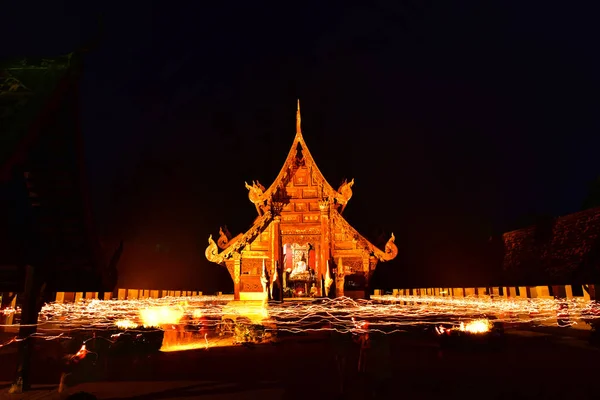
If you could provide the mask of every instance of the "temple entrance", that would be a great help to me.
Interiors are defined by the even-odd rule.
[[[293,243],[287,243],[283,245],[284,264],[283,279],[283,285],[284,297],[290,298],[309,297],[317,297],[320,291],[319,278],[316,269],[316,257],[315,246],[310,243],[303,244]]]
[[[344,295],[351,298],[359,299],[365,298],[365,293],[367,289],[367,284],[366,279],[364,275],[359,273],[351,274],[345,276],[344,285]]]
[[[350,291],[365,290],[367,286],[365,275],[358,273],[355,274],[349,274],[345,276],[344,287],[344,291]]]

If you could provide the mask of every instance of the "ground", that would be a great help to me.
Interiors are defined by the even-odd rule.
[[[387,395],[380,394],[377,398],[397,397],[442,398],[483,398],[488,399],[561,398],[597,399],[597,367],[600,350],[587,346],[584,334],[565,328],[544,331],[520,330],[507,331],[507,342],[502,350],[441,351],[434,334],[415,332],[395,335],[390,342],[392,357],[386,360],[374,360],[371,369],[391,370],[393,387]],[[247,347],[218,347],[202,350],[162,353],[143,359],[124,358],[112,364],[110,373],[90,376],[95,382],[80,383],[69,389],[71,393],[83,390],[95,394],[101,399],[229,399],[315,399],[336,398],[338,385],[331,341],[321,336],[291,337],[278,343]],[[34,380],[37,390],[25,395],[2,395],[8,399],[46,399],[59,398],[54,390],[60,371],[50,366],[42,354],[37,354],[34,366]],[[364,386],[356,372],[358,348],[350,348],[346,368],[346,398],[364,398]],[[0,381],[9,381],[14,373],[14,353],[4,351],[0,365]],[[6,394],[7,382],[1,388]]]

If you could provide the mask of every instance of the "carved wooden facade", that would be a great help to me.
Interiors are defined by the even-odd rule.
[[[379,261],[389,261],[396,257],[398,251],[393,233],[382,251],[358,233],[341,215],[351,197],[354,180],[344,183],[336,190],[325,179],[319,170],[307,147],[301,132],[299,103],[298,105],[296,131],[291,149],[279,174],[271,186],[266,188],[256,181],[246,185],[250,200],[256,207],[258,217],[251,228],[245,233],[232,237],[226,229],[221,229],[218,244],[210,236],[206,254],[208,260],[226,267],[233,278],[235,299],[260,298],[264,295],[260,280],[275,276],[280,278],[279,287],[281,291],[296,278],[310,275],[310,287],[314,286],[312,294],[320,296],[328,292],[326,286],[335,280],[335,296],[343,296],[344,278],[350,275],[361,278],[363,285],[363,290],[367,290],[369,280]],[[267,273],[263,272],[263,260]]]

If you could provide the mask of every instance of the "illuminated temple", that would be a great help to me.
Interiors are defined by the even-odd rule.
[[[394,259],[398,253],[393,233],[383,250],[376,247],[353,228],[343,216],[343,212],[352,195],[353,181],[346,181],[336,190],[329,184],[320,171],[307,147],[301,131],[300,109],[298,104],[295,137],[285,162],[274,182],[267,189],[257,181],[246,185],[250,201],[255,205],[258,216],[249,230],[234,237],[223,227],[216,243],[211,236],[205,254],[208,260],[226,267],[234,282],[234,299],[239,300],[262,300],[267,296],[272,299],[281,300],[285,297],[331,297],[338,296],[366,297],[369,292],[369,281],[379,261],[388,261]]]

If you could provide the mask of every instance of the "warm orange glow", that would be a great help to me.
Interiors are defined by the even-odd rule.
[[[436,332],[440,335],[445,333],[449,334],[453,331],[458,331],[472,333],[477,334],[486,333],[490,331],[492,327],[491,321],[487,319],[478,319],[470,321],[466,325],[464,322],[460,322],[458,328],[456,327],[448,329],[443,327],[444,326],[435,327]]]
[[[197,349],[207,349],[211,347],[219,347],[225,345],[232,345],[232,343],[223,344],[222,341],[209,344],[208,335],[200,336],[198,332],[186,331],[183,327],[182,320],[190,304],[186,301],[166,306],[156,306],[139,309],[139,319],[144,328],[159,328],[165,331],[160,351],[165,352],[170,352]],[[263,302],[231,302],[223,308],[223,315],[235,321],[240,317],[248,318],[253,324],[260,324],[269,314]],[[139,326],[131,319],[121,319],[116,322],[117,327],[124,329],[133,329]],[[195,307],[191,312],[193,319],[197,321],[204,317],[204,310]]]
[[[190,340],[189,342],[180,344],[175,344],[167,346],[163,346],[160,350],[162,352],[172,352],[203,349],[206,350],[210,348],[234,346],[233,337],[225,338],[221,338],[209,340],[207,335],[205,334],[203,338],[196,337]]]
[[[230,319],[235,321],[240,317],[244,317],[249,319],[251,323],[259,325],[266,319],[269,318],[268,305],[263,302],[251,301],[235,301],[227,304],[223,309],[223,319]]]
[[[173,307],[163,306],[161,307],[151,307],[140,310],[140,316],[143,326],[147,328],[152,327],[160,328],[164,325],[175,325],[179,323],[184,314],[183,307]]]
[[[72,357],[74,358],[84,359],[88,352],[85,344],[83,344],[79,351]]]
[[[164,329],[164,333],[161,351],[168,351],[168,349],[181,345],[182,340],[188,341],[190,335],[186,335],[186,332],[178,325],[184,314],[184,305],[187,305],[187,302],[181,303],[177,306],[170,306],[152,307],[141,309],[139,313],[143,326],[147,328],[152,327]]]
[[[485,333],[490,331],[491,326],[491,322],[486,319],[477,319],[479,320],[474,320],[467,323],[466,326],[462,321],[459,328],[461,331],[465,331],[471,333]]]
[[[469,297],[465,298],[426,296],[373,296],[375,301],[353,300],[349,298],[325,299],[314,301],[267,303],[258,300],[238,301],[224,301],[222,297],[205,296],[187,298],[187,305],[182,298],[167,297],[158,299],[110,300],[84,299],[74,303],[49,303],[44,305],[38,325],[41,332],[47,332],[51,329],[87,330],[91,331],[114,329],[117,320],[121,326],[127,326],[126,320],[145,326],[157,326],[164,331],[163,351],[206,347],[205,332],[211,347],[226,336],[210,337],[220,323],[229,328],[234,328],[236,323],[263,324],[268,331],[295,333],[336,330],[341,333],[353,332],[360,328],[354,324],[359,321],[369,321],[369,330],[388,334],[404,331],[407,326],[433,326],[441,334],[461,333],[460,320],[465,321],[462,329],[464,333],[482,334],[493,330],[493,324],[508,323],[512,325],[534,322],[538,324],[557,324],[557,304],[566,307],[562,312],[567,310],[570,324],[583,324],[588,320],[600,318],[596,302],[582,299],[557,300],[553,299],[544,299]],[[35,336],[47,340],[59,339],[61,335],[46,333]],[[19,338],[14,338],[0,344],[0,348],[24,340]],[[477,322],[483,314],[491,317],[490,321]],[[320,328],[314,321],[321,321],[326,328]]]
[[[190,350],[205,349],[207,348],[207,345],[202,341],[199,341],[195,342],[184,344],[164,346],[159,350],[162,352],[173,352]]]
[[[138,327],[138,324],[129,319],[124,319],[116,321],[116,326],[121,329],[134,329]]]
[[[11,307],[7,307],[7,308],[2,309],[2,314],[6,316],[13,314],[21,310],[15,310],[15,309]]]

